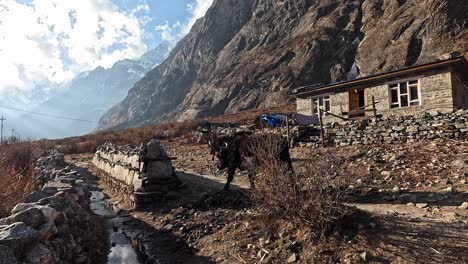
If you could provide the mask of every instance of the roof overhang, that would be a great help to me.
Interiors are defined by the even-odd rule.
[[[464,82],[468,84],[468,61],[462,56],[420,65],[398,70],[388,72],[352,80],[338,83],[334,83],[319,87],[315,87],[311,89],[306,89],[309,87],[297,88],[298,92],[289,94],[290,97],[297,98],[306,98],[327,93],[337,93],[351,90],[371,87],[384,84],[389,81],[399,78],[404,78],[405,76],[416,75],[424,75],[424,73],[435,70],[442,70],[457,71]]]

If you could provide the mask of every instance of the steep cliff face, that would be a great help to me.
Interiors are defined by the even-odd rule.
[[[205,16],[196,23],[189,34],[179,43],[165,62],[150,72],[131,89],[125,100],[108,111],[101,119],[100,128],[120,128],[170,120],[179,120],[233,112],[251,108],[269,106],[286,102],[287,92],[298,86],[339,81],[435,60],[443,54],[456,50],[468,53],[468,2],[464,0],[345,0],[341,1],[323,0],[257,0],[253,1],[216,0]]]

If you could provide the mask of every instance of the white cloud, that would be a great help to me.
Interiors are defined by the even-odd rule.
[[[149,12],[148,4],[142,4],[127,12],[119,10],[110,0],[34,0],[28,4],[20,4],[13,0],[0,0],[0,71],[3,75],[0,79],[0,91],[7,88],[21,88],[26,89],[52,82],[56,84],[69,79],[80,72],[92,69],[98,66],[111,67],[115,62],[124,58],[135,58],[141,55],[146,49],[143,39],[143,31],[135,13],[140,12]]]
[[[207,10],[212,6],[213,0],[194,0],[196,1],[188,4],[187,3],[187,8],[188,10],[191,14],[192,15],[188,21],[183,28],[182,31],[184,35],[188,33],[197,20],[205,15]]]
[[[172,25],[170,25],[167,21],[163,24],[156,26],[155,30],[160,32],[162,39],[166,41],[172,42],[176,42],[189,33],[192,27],[198,19],[204,16],[209,8],[212,4],[214,0],[196,0],[188,4],[187,5],[187,9],[190,14],[190,16],[184,24],[179,21]]]
[[[168,21],[164,21],[166,22],[164,24],[156,25],[155,30],[160,32],[161,38],[162,40],[172,42],[176,42],[185,35],[181,33],[182,29],[182,24],[179,22],[174,23],[176,24],[170,25]]]

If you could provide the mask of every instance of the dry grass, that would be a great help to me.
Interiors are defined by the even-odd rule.
[[[33,171],[35,162],[42,154],[44,150],[51,147],[43,142],[27,142],[23,142],[11,144],[5,144],[0,147],[0,168],[1,172],[0,179],[0,217],[7,216],[14,205],[23,201],[26,195],[36,189],[37,185],[33,178]]]
[[[60,151],[66,154],[91,153],[95,151],[98,146],[108,141],[120,145],[128,144],[133,145],[138,145],[142,143],[150,141],[151,139],[170,140],[175,138],[186,137],[188,141],[195,141],[192,137],[197,128],[213,123],[222,124],[230,124],[243,125],[254,124],[255,120],[263,113],[292,113],[295,109],[293,105],[284,106],[265,109],[257,109],[245,111],[239,113],[223,115],[223,116],[191,120],[180,122],[167,123],[128,129],[117,131],[105,131],[78,137],[67,138],[51,141],[54,145],[57,145]]]
[[[284,219],[297,225],[307,227],[312,235],[317,238],[322,238],[337,232],[341,233],[345,219],[352,213],[351,209],[343,204],[347,190],[346,177],[340,177],[337,172],[338,167],[332,163],[323,162],[324,159],[318,159],[308,165],[308,176],[299,178],[286,163],[278,160],[285,141],[274,135],[269,135],[264,140],[255,142],[254,150],[258,160],[258,174],[255,181],[257,187],[253,194],[253,199],[255,203],[264,209],[270,219]]]

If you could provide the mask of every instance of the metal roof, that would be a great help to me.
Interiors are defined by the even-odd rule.
[[[343,90],[362,88],[367,88],[371,85],[375,85],[381,83],[385,80],[393,78],[427,71],[436,69],[440,69],[449,67],[453,67],[462,74],[460,75],[468,85],[468,63],[464,56],[457,56],[452,58],[444,60],[440,60],[429,63],[396,70],[373,75],[342,82],[333,83],[325,85],[316,85],[306,86],[294,89],[289,95],[296,98],[306,97],[312,95],[318,95],[323,93],[336,92]]]

